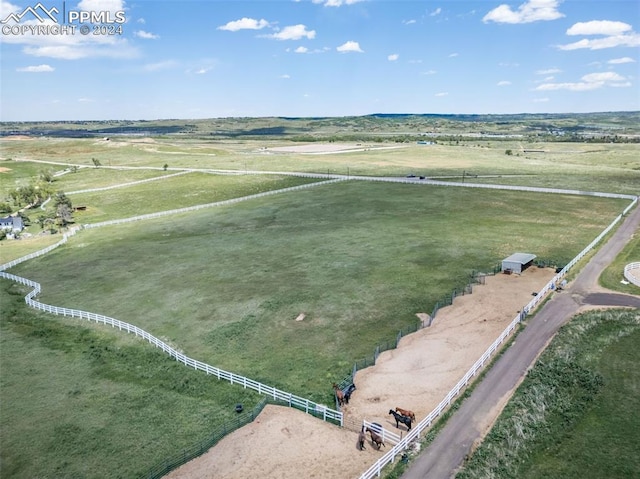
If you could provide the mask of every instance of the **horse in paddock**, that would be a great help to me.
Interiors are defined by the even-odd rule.
[[[401,422],[407,426],[408,430],[411,430],[412,425],[411,427],[412,422],[411,418],[398,413],[397,412],[393,410],[389,410],[389,414],[393,415],[396,421],[396,427],[399,428],[399,423]]]
[[[334,383],[333,386],[336,396],[339,405],[342,406],[345,404],[345,399],[343,391],[342,391],[336,383]]]
[[[404,416],[409,417],[414,421],[416,420],[415,413],[412,411],[403,409],[399,407],[397,407],[396,406],[395,411],[403,415]]]
[[[359,433],[358,440],[358,446],[361,451],[364,450],[365,450],[365,445],[366,435],[364,429],[364,425]]]
[[[344,399],[346,404],[348,404],[351,396],[353,392],[354,392],[356,388],[355,384],[351,384],[347,389],[345,393],[344,394]]]
[[[371,429],[367,427],[365,431],[370,433],[372,443],[377,445],[377,448],[380,449],[380,445],[384,446],[386,447],[381,436]]]

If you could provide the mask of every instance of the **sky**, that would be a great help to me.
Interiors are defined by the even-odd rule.
[[[569,113],[640,110],[640,0],[443,0],[208,0],[65,0],[0,0],[0,121],[59,121],[187,119],[239,117],[315,117],[365,115],[376,113],[495,114],[536,113]]]

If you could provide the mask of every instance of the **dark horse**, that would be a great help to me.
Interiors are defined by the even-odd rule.
[[[367,427],[365,431],[370,433],[372,443],[376,444],[379,450],[381,445],[386,447],[381,436],[379,435],[370,428]]]
[[[389,410],[389,414],[393,415],[396,421],[396,427],[399,428],[399,423],[401,422],[407,426],[408,430],[411,430],[412,425],[411,427],[412,422],[411,418],[398,413],[393,410]]]
[[[365,449],[365,443],[366,437],[364,429],[364,426],[363,426],[359,434],[358,441],[358,446],[361,451]]]

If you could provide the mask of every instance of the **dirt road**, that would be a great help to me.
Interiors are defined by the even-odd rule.
[[[555,293],[553,298],[542,307],[513,344],[496,363],[452,417],[434,441],[412,464],[402,477],[406,479],[420,479],[424,478],[443,479],[454,477],[456,469],[461,465],[465,457],[487,432],[526,373],[560,327],[582,309],[597,306],[617,306],[640,307],[640,297],[620,294],[608,294],[597,284],[598,278],[603,270],[616,256],[637,231],[640,224],[640,208],[636,207],[607,243],[598,252],[565,291]]]

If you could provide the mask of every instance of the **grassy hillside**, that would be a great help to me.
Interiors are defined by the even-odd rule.
[[[636,452],[640,446],[640,420],[636,412],[640,406],[638,361],[640,361],[640,351],[637,347],[640,336],[638,311],[594,311],[577,316],[561,330],[519,388],[488,436],[456,478],[460,479],[487,478],[537,478],[544,477],[625,479],[636,476],[640,468],[640,461]]]

